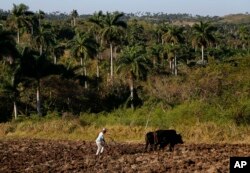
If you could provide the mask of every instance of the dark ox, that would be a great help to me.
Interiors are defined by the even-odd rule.
[[[177,134],[175,130],[158,130],[154,132],[148,132],[145,137],[146,142],[145,151],[147,151],[148,147],[149,144],[150,146],[150,150],[156,150],[158,147],[159,145],[159,149],[164,149],[169,143],[169,150],[171,151],[173,150],[175,145],[178,144],[183,144],[183,142],[182,138],[180,134]]]

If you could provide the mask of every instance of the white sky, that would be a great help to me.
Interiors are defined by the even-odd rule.
[[[147,12],[156,13],[160,12],[167,13],[186,13],[194,15],[199,14],[197,15],[207,16],[205,15],[214,16],[216,15],[221,16],[230,14],[241,13],[250,13],[250,0],[0,0],[0,9],[11,10],[14,4],[18,4],[23,3],[29,6],[31,11],[37,11],[40,9],[46,12],[54,12],[56,11],[70,13],[73,9],[77,10],[79,14],[92,14],[93,12],[101,10],[105,12],[108,11],[119,11],[127,13],[134,12]]]

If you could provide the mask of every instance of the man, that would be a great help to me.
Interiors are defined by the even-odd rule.
[[[102,153],[103,153],[104,147],[105,142],[104,135],[106,132],[106,128],[103,128],[101,132],[99,134],[96,140],[97,150],[96,155],[98,155]]]

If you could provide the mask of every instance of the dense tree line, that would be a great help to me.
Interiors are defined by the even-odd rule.
[[[219,62],[223,62],[233,55],[249,53],[249,26],[222,23],[218,22],[219,17],[205,17],[197,16],[193,17],[187,14],[170,15],[158,14],[140,14],[136,15],[117,12],[109,13],[97,12],[92,15],[79,15],[76,9],[69,14],[47,14],[40,10],[36,12],[30,11],[28,6],[24,4],[14,5],[11,11],[0,11],[0,98],[1,102],[0,109],[1,121],[10,119],[19,115],[28,115],[36,113],[44,116],[48,111],[69,112],[76,114],[87,111],[94,112],[109,111],[122,106],[134,108],[143,104],[152,96],[144,89],[147,83],[154,83],[159,76],[166,78],[185,74],[178,67],[194,68],[192,67],[202,68],[209,65],[209,57],[213,58]],[[174,23],[173,20],[181,20],[185,19],[191,23],[183,25]]]

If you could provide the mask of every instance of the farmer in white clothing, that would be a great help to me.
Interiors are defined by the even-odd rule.
[[[96,140],[97,150],[96,155],[98,155],[103,152],[104,148],[105,141],[104,136],[104,135],[106,132],[106,128],[103,128],[101,132],[99,134]]]

